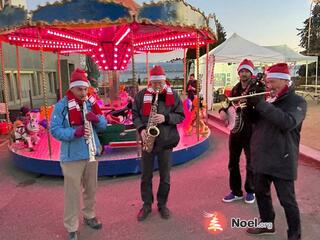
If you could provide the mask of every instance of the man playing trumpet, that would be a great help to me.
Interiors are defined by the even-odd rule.
[[[275,217],[271,196],[271,183],[274,184],[279,201],[284,209],[288,226],[288,240],[301,240],[301,228],[299,208],[296,200],[294,182],[297,178],[297,172],[299,152],[300,135],[302,123],[306,115],[307,102],[301,97],[295,94],[294,90],[291,86],[291,80],[287,63],[280,63],[272,66],[267,70],[266,85],[270,93],[270,98],[265,101],[264,97],[259,96],[248,98],[247,103],[255,108],[259,114],[259,118],[253,129],[253,133],[251,141],[252,161],[255,178],[255,189],[261,222],[273,224],[271,228],[250,228],[246,231],[251,234],[271,234],[275,233],[274,223]]]
[[[103,226],[96,217],[95,210],[95,199],[97,184],[97,179],[98,161],[87,161],[95,158],[89,154],[99,154],[102,150],[97,136],[96,131],[103,131],[106,127],[106,121],[102,114],[100,109],[92,95],[88,95],[89,82],[84,70],[76,69],[72,74],[70,84],[70,89],[67,91],[66,96],[55,105],[51,120],[50,129],[52,136],[61,142],[60,153],[60,163],[64,177],[64,225],[69,233],[69,240],[75,240],[79,238],[77,232],[79,227],[80,199],[82,194],[84,206],[83,211],[84,220],[85,224],[94,229],[99,229]],[[87,140],[94,141],[94,146],[96,146],[95,153],[92,153],[89,148]],[[86,105],[88,112],[84,117],[83,113],[84,104]],[[92,128],[83,123],[90,120]]]

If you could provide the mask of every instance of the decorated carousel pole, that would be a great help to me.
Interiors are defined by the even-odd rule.
[[[136,83],[135,79],[136,77],[135,70],[134,53],[134,36],[133,29],[131,29],[131,51],[132,57],[131,55],[132,63],[132,80],[134,88],[134,94],[135,96],[137,92],[136,87]],[[140,135],[138,131],[136,131],[136,137],[137,153],[137,157],[141,157],[142,153],[142,143]]]
[[[146,76],[148,80],[149,78],[149,51],[147,51],[146,54]]]
[[[62,97],[62,86],[61,71],[61,56],[58,52],[57,55],[57,72],[59,84],[59,101]]]
[[[184,52],[183,63],[184,69],[183,67],[184,75],[183,89],[183,93],[186,94],[187,77],[187,66],[186,53],[187,49],[185,48],[184,47]]]
[[[20,107],[22,107],[22,91],[21,80],[21,76],[20,69],[21,71],[20,58],[20,53],[19,46],[16,46],[16,56],[17,72],[18,89],[18,93],[19,99]]]
[[[8,88],[6,78],[5,70],[4,55],[2,42],[0,40],[0,49],[1,67],[2,85],[3,94],[4,104],[5,104],[6,118],[8,125],[7,125],[9,129],[10,118],[9,116],[9,112],[8,103],[9,103],[8,98]]]
[[[131,30],[131,51],[132,57],[131,55],[132,63],[132,81],[134,88],[134,96],[137,92],[136,77],[135,66],[134,49],[134,32],[132,28]]]
[[[199,43],[199,33],[197,30],[197,34],[196,51],[196,61],[197,79],[197,103],[196,124],[197,139],[199,142],[200,136],[200,85],[199,62],[200,48]]]
[[[45,112],[45,116],[47,124],[46,128],[48,144],[49,156],[50,160],[52,157],[51,138],[49,130],[50,128],[49,124],[50,124],[49,120],[48,111],[48,104],[47,87],[47,83],[48,83],[45,78],[45,53],[44,53],[42,45],[41,45],[40,49],[41,65],[41,78],[43,85],[43,89],[42,87],[43,92],[44,102]],[[38,29],[38,30],[38,37],[41,42],[40,29]]]
[[[206,124],[208,124],[208,95],[209,79],[209,44],[207,44],[206,47],[206,99],[205,97],[206,105]]]

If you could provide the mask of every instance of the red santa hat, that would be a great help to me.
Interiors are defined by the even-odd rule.
[[[285,63],[278,63],[273,65],[267,69],[267,74],[266,78],[268,79],[273,78],[278,78],[290,81],[291,79],[289,71],[289,68],[287,64]]]
[[[150,71],[150,81],[155,81],[166,80],[166,77],[164,69],[160,66],[159,65],[155,65]]]
[[[251,72],[252,75],[254,71],[254,66],[251,60],[247,59],[245,59],[239,64],[238,69],[238,74],[242,69],[246,69]]]
[[[72,72],[70,83],[70,88],[75,87],[89,87],[89,82],[85,70],[78,68]]]

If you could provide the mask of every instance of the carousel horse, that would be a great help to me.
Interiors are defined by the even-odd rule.
[[[205,124],[206,112],[205,110],[206,104],[203,99],[204,98],[200,97],[200,105],[199,118],[200,116],[199,125],[199,132],[201,135],[205,135],[209,133],[209,127]],[[197,97],[195,97],[192,104],[191,116],[191,120],[188,127],[187,128],[187,134],[190,135],[192,134],[194,126],[196,125],[197,119],[198,101]]]
[[[32,110],[29,114],[29,118],[26,125],[27,131],[31,138],[33,144],[37,145],[39,143],[40,139],[39,135],[40,129],[39,118],[40,120],[40,112],[32,112]]]
[[[31,138],[27,132],[25,126],[21,120],[16,120],[13,125],[13,129],[11,133],[11,140],[15,143],[19,143],[23,142],[27,146],[30,151],[33,151],[33,148],[34,146]]]

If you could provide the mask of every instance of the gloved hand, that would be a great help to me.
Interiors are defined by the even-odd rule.
[[[264,95],[258,95],[260,96],[248,97],[247,100],[247,105],[252,107],[256,107],[258,103],[265,100],[265,99]]]
[[[94,123],[98,123],[99,121],[99,119],[97,115],[92,112],[88,112],[86,115],[86,119],[91,122]]]
[[[82,125],[78,127],[77,127],[75,131],[74,136],[78,138],[83,137],[85,133],[85,129],[83,125]]]

